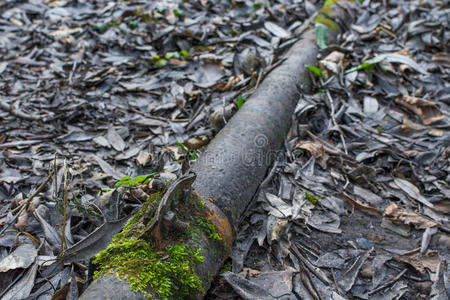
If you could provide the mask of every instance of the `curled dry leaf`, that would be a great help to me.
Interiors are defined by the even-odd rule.
[[[444,118],[444,116],[439,109],[436,103],[420,98],[408,96],[399,96],[395,101],[401,105],[405,107],[419,116],[423,123],[426,125],[436,122]]]
[[[393,221],[400,221],[405,224],[409,225],[413,225],[416,229],[424,229],[432,227],[439,225],[438,223],[426,217],[412,211],[401,209],[394,203],[390,204],[384,211],[383,216],[391,217]]]
[[[320,164],[322,168],[326,169],[327,165],[327,160],[328,162],[329,157],[325,151],[324,147],[321,143],[317,142],[305,141],[301,141],[296,144],[295,148],[302,149],[306,150],[311,153],[311,155],[318,159]]]
[[[395,257],[398,260],[406,263],[410,265],[415,269],[421,273],[426,275],[426,269],[432,272],[436,272],[438,265],[440,261],[438,251],[429,250],[426,254],[422,254],[418,252],[410,254],[403,255],[399,255]]]
[[[343,62],[345,54],[341,52],[337,51],[333,51],[333,52],[329,54],[329,55],[319,62],[319,66],[325,78],[325,79],[331,76],[332,75],[339,73],[340,68],[344,67],[343,66]]]

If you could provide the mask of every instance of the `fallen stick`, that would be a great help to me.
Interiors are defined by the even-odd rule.
[[[221,131],[212,141],[193,167],[197,177],[192,187],[200,195],[206,206],[207,220],[216,227],[221,244],[206,235],[197,236],[195,243],[189,240],[185,242],[200,248],[204,261],[195,265],[195,273],[202,282],[202,289],[190,296],[201,299],[208,289],[213,278],[218,272],[223,262],[230,254],[233,237],[237,230],[237,222],[278,154],[291,124],[291,118],[301,94],[310,90],[311,84],[306,65],[317,65],[316,57],[318,52],[314,30],[308,30],[303,34],[302,39],[293,45],[286,55],[286,60],[266,77],[254,93]],[[158,293],[158,287],[147,289],[144,293],[133,291],[129,283],[118,273],[103,275],[96,279],[81,296],[80,299],[144,299],[150,297],[162,300],[167,297]],[[326,25],[328,29],[328,42],[332,42],[343,29],[342,25],[349,21],[349,1],[341,0],[327,0],[315,21]]]

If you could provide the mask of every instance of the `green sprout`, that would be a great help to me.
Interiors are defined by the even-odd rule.
[[[310,65],[306,65],[305,67],[309,70],[316,75],[321,78],[323,77],[323,75],[321,71],[318,67]]]
[[[184,143],[176,142],[176,145],[180,147],[182,151],[186,153],[188,155],[190,160],[195,160],[197,159],[197,155],[195,151],[193,150],[189,150],[189,149],[186,145],[182,144]]]
[[[320,196],[316,196],[307,192],[305,193],[305,197],[311,204],[315,205],[319,202],[320,198]]]
[[[243,105],[245,101],[243,97],[240,95],[237,99],[236,104],[238,109],[240,109]]]
[[[155,177],[158,173],[157,172],[153,172],[153,173],[142,175],[132,178],[129,176],[125,176],[121,178],[118,182],[116,182],[114,186],[116,187],[116,188],[121,186],[134,187],[141,183],[145,183],[149,181],[150,179]]]

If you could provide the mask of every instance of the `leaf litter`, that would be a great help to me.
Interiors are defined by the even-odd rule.
[[[273,66],[282,61],[280,53],[298,38],[298,33],[322,4],[316,1],[244,1],[95,1],[35,1],[25,2],[9,1],[0,5],[1,24],[0,101],[0,195],[1,207],[0,264],[5,267],[0,288],[2,297],[49,299],[56,293],[76,298],[87,278],[87,259],[95,249],[101,249],[139,203],[145,192],[133,192],[134,197],[98,196],[124,177],[132,178],[157,172],[167,180],[182,172],[184,158],[201,149],[243,104]],[[232,272],[217,278],[207,295],[207,299],[369,299],[425,298],[444,299],[449,289],[449,184],[448,115],[449,111],[448,12],[444,1],[362,1],[361,14],[355,16],[356,22],[335,44],[329,45],[324,28],[317,29],[321,51],[318,66],[308,66],[317,75],[314,95],[301,95],[281,159],[253,201],[262,204],[254,207],[242,223],[231,258]],[[43,189],[38,188],[55,166],[57,172]],[[65,267],[53,263],[63,248]],[[11,269],[10,260],[18,253],[17,268]],[[189,146],[189,151],[178,149],[177,143]],[[59,212],[66,205],[65,223]],[[64,183],[71,185],[66,196]],[[201,141],[197,147],[191,141]]]

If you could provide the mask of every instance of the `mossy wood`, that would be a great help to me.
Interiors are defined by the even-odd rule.
[[[79,299],[166,299],[201,298],[209,287],[212,279],[219,271],[223,262],[230,253],[232,240],[232,232],[236,231],[238,221],[273,161],[284,140],[291,123],[291,117],[301,93],[310,90],[310,80],[306,65],[316,65],[317,49],[314,30],[309,30],[303,35],[303,39],[293,45],[286,55],[286,61],[270,73],[255,92],[217,136],[213,140],[193,168],[198,177],[192,186],[196,192],[191,192],[188,197],[172,206],[176,214],[175,222],[166,228],[162,227],[144,239],[139,237],[143,227],[151,221],[145,211],[155,209],[155,204],[151,200],[143,208],[114,240],[106,250],[97,255],[97,261],[100,265],[100,269],[95,280]],[[342,29],[341,24],[348,22],[349,18],[345,4],[349,2],[344,0],[330,0],[325,3],[320,19],[316,20],[330,28],[328,39],[330,43]],[[331,15],[334,26],[321,18]],[[204,203],[205,207],[201,208],[198,203]]]

